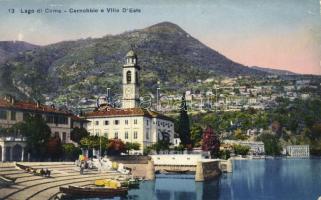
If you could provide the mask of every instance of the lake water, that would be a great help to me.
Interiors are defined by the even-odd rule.
[[[158,175],[155,181],[146,181],[140,184],[140,189],[130,191],[127,199],[148,200],[202,200],[200,199],[209,200],[262,200],[285,200],[289,199],[294,200],[316,200],[321,194],[321,160],[317,159],[273,159],[269,160],[239,160],[233,161],[233,173],[224,174],[217,180],[205,182],[194,182],[194,175]]]

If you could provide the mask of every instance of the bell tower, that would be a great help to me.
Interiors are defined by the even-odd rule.
[[[133,50],[130,50],[126,55],[126,60],[124,65],[123,66],[123,77],[122,79],[123,93],[122,108],[134,108],[139,106],[139,74],[140,68],[137,63],[137,56]]]

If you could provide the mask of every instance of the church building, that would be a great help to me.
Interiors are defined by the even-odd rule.
[[[90,121],[87,125],[87,130],[92,135],[104,136],[110,139],[120,139],[125,143],[127,142],[140,144],[140,151],[136,153],[143,153],[144,149],[160,140],[169,140],[172,144],[174,136],[174,124],[173,119],[154,111],[140,107],[140,94],[139,90],[140,84],[140,67],[138,64],[137,56],[133,50],[130,50],[126,56],[125,63],[122,68],[122,90],[123,88],[122,104],[122,108],[115,108],[108,106],[104,106],[100,107],[95,111],[86,114],[86,119]]]

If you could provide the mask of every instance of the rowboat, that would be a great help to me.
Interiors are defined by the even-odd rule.
[[[184,174],[190,171],[188,170],[164,170],[166,173],[171,174]]]
[[[122,196],[126,196],[128,192],[128,188],[116,188],[116,189],[100,187],[84,187],[71,186],[67,187],[61,187],[59,188],[60,192],[73,197],[111,197]]]

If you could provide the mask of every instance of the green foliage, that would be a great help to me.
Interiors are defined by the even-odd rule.
[[[203,131],[202,127],[198,125],[193,125],[190,132],[191,132],[191,140],[195,147],[200,147],[201,145],[201,143]]]
[[[238,129],[234,131],[234,135],[236,140],[247,140],[248,138],[248,136],[244,134],[241,130],[242,129]]]
[[[185,148],[181,143],[180,145],[176,147],[175,146],[173,150],[180,152],[182,152],[186,149]]]
[[[77,143],[80,144],[81,139],[85,137],[88,137],[89,135],[88,131],[84,128],[82,128],[74,127],[70,134],[71,141],[72,140]]]
[[[8,59],[8,67],[4,71],[4,67],[0,67],[0,75],[5,74],[0,79],[1,90],[12,92],[14,88],[17,93],[21,93],[12,85],[13,79],[21,81],[21,85],[24,85],[32,89],[31,94],[34,97],[39,99],[43,98],[42,94],[50,94],[54,96],[54,102],[59,101],[60,97],[73,97],[68,99],[74,103],[78,102],[80,98],[104,92],[106,88],[112,85],[112,90],[120,89],[119,86],[121,79],[120,75],[124,57],[133,44],[136,48],[135,50],[139,56],[141,66],[144,68],[142,75],[143,83],[142,90],[152,88],[159,79],[162,83],[168,82],[172,90],[183,89],[182,85],[190,82],[194,82],[198,79],[203,79],[219,75],[235,76],[244,74],[265,74],[257,70],[247,68],[230,60],[218,53],[210,49],[191,37],[185,37],[187,34],[178,26],[171,24],[166,25],[157,25],[152,28],[144,29],[135,31],[135,37],[131,36],[132,32],[129,32],[114,36],[110,35],[94,39],[88,38],[75,41],[68,41],[62,42],[52,45],[47,45],[39,47],[30,51],[18,51]],[[210,56],[204,56],[200,59],[192,53],[196,53],[200,55],[212,55]],[[185,44],[189,44],[187,49]]]
[[[234,146],[233,144],[233,149],[236,155],[247,155],[250,149],[250,147],[245,145],[243,145],[235,144]]]
[[[226,160],[230,158],[230,154],[231,154],[230,150],[229,150],[223,149],[225,150],[220,150],[219,153],[219,158],[221,159],[225,159]]]
[[[182,98],[180,110],[180,115],[178,125],[178,131],[180,139],[182,144],[185,145],[191,144],[190,137],[190,130],[189,117],[187,113],[187,107],[185,97],[183,96]]]
[[[108,139],[106,137],[100,136],[86,136],[88,137],[83,137],[80,141],[81,148],[82,147],[88,149],[96,149],[96,150],[100,149],[100,147],[102,148],[102,152],[104,152],[108,143]]]
[[[74,160],[78,158],[78,157],[82,152],[80,148],[75,146],[73,143],[67,143],[62,145],[63,151],[63,153],[65,160]]]
[[[281,146],[278,137],[274,135],[265,133],[266,134],[261,134],[257,139],[258,141],[262,141],[264,143],[265,153],[267,155],[273,155],[271,156],[280,155],[281,153]]]
[[[137,150],[135,151],[140,150],[140,143],[134,142],[135,143],[126,142],[125,147],[128,153],[129,153],[130,150]]]
[[[29,117],[23,122],[18,123],[12,126],[11,130],[12,129],[18,130],[18,132],[27,138],[27,152],[31,154],[31,159],[44,159],[47,151],[47,144],[49,140],[51,134],[51,130],[50,129],[44,120],[40,115],[34,115],[36,116],[31,116]]]
[[[158,153],[161,151],[169,151],[170,147],[169,149],[170,143],[167,141],[161,140],[156,143],[150,146],[150,149],[153,150],[154,150]]]

